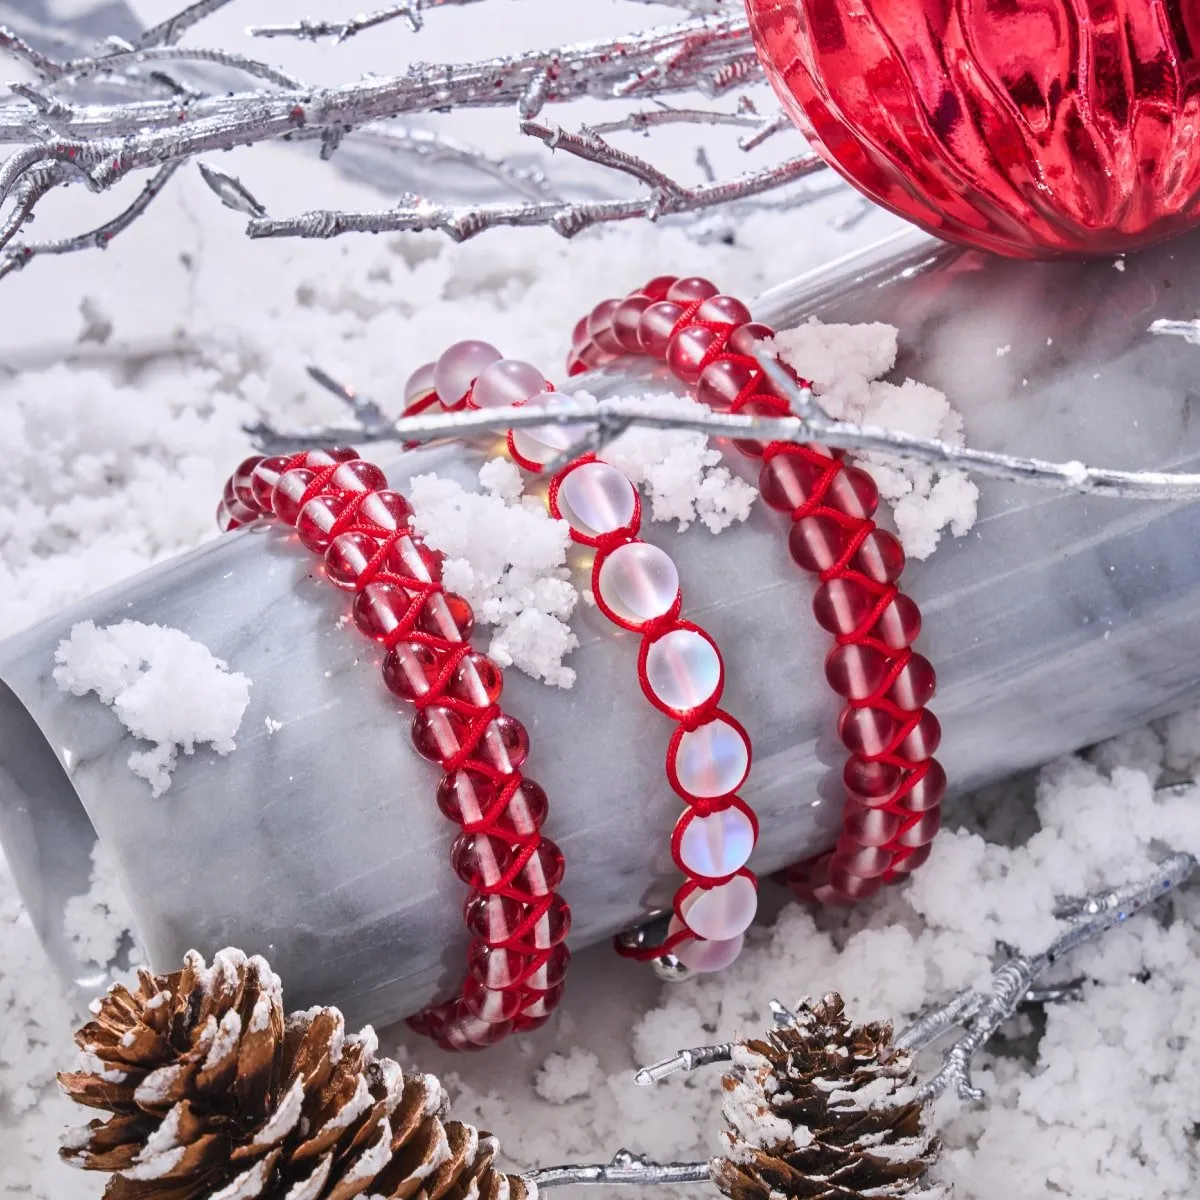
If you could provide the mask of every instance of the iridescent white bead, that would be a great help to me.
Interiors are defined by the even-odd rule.
[[[732,874],[746,864],[754,848],[755,842],[754,826],[749,818],[740,808],[730,807],[720,812],[702,817],[688,811],[681,816],[680,823],[683,827],[679,843],[679,859],[686,870],[696,875],[711,878],[722,878]]]
[[[695,730],[683,733],[676,749],[674,761],[675,773],[681,787],[692,796],[707,798],[727,795],[735,791],[745,779],[749,765],[749,745],[741,732],[727,721],[718,717]]]
[[[724,940],[688,939],[677,945],[673,953],[690,970],[699,973],[711,973],[725,969],[735,961],[744,946],[744,935],[740,934],[733,938]],[[670,928],[669,935],[681,927],[673,920]]]
[[[737,876],[728,882],[709,888],[698,888],[691,892],[681,906],[680,911],[689,928],[700,937],[720,941],[734,939],[745,931],[753,921],[757,908],[757,892],[753,883],[745,876]]]
[[[717,690],[721,677],[721,662],[716,648],[708,638],[692,630],[680,629],[669,632],[652,643],[647,651],[646,666],[647,678],[651,691],[665,706],[679,712],[692,710],[709,700]]]
[[[403,400],[406,405],[416,398],[435,390],[434,380],[435,364],[431,362],[422,365],[412,372],[404,384],[403,393]]]
[[[446,350],[436,362],[434,370],[434,385],[440,399],[447,407],[456,404],[464,397],[474,381],[486,367],[502,357],[500,351],[486,342],[472,340],[455,343]]]
[[[582,436],[584,425],[561,425],[549,424],[513,429],[513,440],[516,451],[524,458],[541,466],[554,458]],[[560,393],[546,391],[533,396],[527,402],[525,407],[549,406],[571,398]]]
[[[480,408],[504,407],[521,404],[545,390],[547,381],[537,368],[520,360],[500,359],[486,366],[475,381],[472,396],[473,402]]]
[[[561,513],[573,529],[587,536],[593,537],[629,528],[636,512],[636,495],[632,484],[626,476],[615,468],[603,462],[589,462],[573,468],[563,479],[558,490],[558,502]]]
[[[613,613],[631,625],[637,626],[667,613],[674,604],[679,588],[678,571],[671,557],[656,546],[642,542],[634,542],[619,547],[606,557],[599,571],[598,584],[599,596]]]

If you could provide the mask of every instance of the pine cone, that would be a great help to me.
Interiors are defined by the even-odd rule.
[[[861,1200],[865,1197],[933,1197],[943,1193],[925,1179],[940,1147],[926,1128],[923,1103],[916,1098],[909,1054],[891,1047],[891,1024],[850,1025],[841,997],[832,993],[816,1004],[803,1003],[796,1022],[734,1046],[734,1071],[724,1078],[723,1112],[730,1154],[713,1162],[713,1180],[732,1200]]]
[[[319,1007],[284,1018],[280,983],[264,960],[229,949],[217,954],[210,969],[196,952],[188,954],[183,971],[159,978],[140,970],[135,991],[117,985],[91,1007],[95,1018],[75,1034],[83,1056],[83,1070],[58,1076],[63,1089],[79,1103],[115,1114],[66,1136],[62,1157],[87,1169],[113,1172],[104,1200],[348,1200],[363,1193],[386,1200],[476,1200],[526,1200],[533,1192],[520,1179],[492,1169],[497,1141],[462,1123],[443,1120],[449,1108],[446,1093],[433,1075],[405,1075],[395,1061],[376,1057],[377,1041],[371,1028],[347,1037],[339,1010]]]

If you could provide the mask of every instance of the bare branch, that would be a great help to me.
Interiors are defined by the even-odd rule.
[[[6,219],[0,225],[0,248],[6,246],[22,227],[31,220],[34,207],[43,196],[62,181],[59,175],[65,170],[55,165],[37,167],[24,177],[16,192],[15,201]]]
[[[266,63],[224,50],[205,48],[165,47],[137,48],[109,55],[73,62],[67,65],[67,72],[72,82],[98,75],[119,73],[131,67],[148,62],[206,62],[237,69],[251,76],[287,89],[299,89],[305,86],[299,79]]]
[[[44,80],[56,80],[64,73],[64,65],[36,50],[11,30],[0,25],[0,51],[6,51],[13,57],[29,66]]]
[[[105,249],[114,237],[126,229],[141,216],[161,191],[169,179],[182,164],[170,163],[161,168],[146,184],[135,201],[113,219],[89,232],[70,238],[53,241],[24,243],[11,247],[0,261],[0,279],[23,268],[36,257],[47,255],[59,255],[87,249]]]
[[[553,151],[561,150],[583,159],[628,175],[651,187],[672,195],[683,193],[682,187],[644,159],[613,147],[602,138],[590,132],[571,133],[556,125],[545,125],[529,118],[520,122],[521,133],[538,138]]]
[[[161,23],[146,30],[138,40],[138,46],[143,49],[162,45],[174,45],[188,29],[227,5],[232,0],[195,0],[197,1]]]
[[[402,2],[372,13],[359,15],[342,22],[316,21],[305,19],[290,25],[249,26],[247,33],[251,36],[265,38],[289,37],[314,41],[329,37],[339,44],[359,33],[399,18],[407,23],[412,32],[419,32],[423,26],[422,11],[451,6],[460,6],[479,2],[479,0],[402,0]]]
[[[737,0],[630,0],[634,3],[680,8],[697,15],[711,15],[729,11],[732,5]]]
[[[521,1178],[540,1189],[571,1185],[625,1185],[676,1184],[711,1180],[711,1169],[709,1162],[675,1163],[658,1163],[625,1150],[619,1150],[609,1164],[575,1165],[539,1169],[525,1173]]]
[[[549,227],[567,239],[596,224],[692,212],[755,196],[823,169],[823,162],[811,154],[731,180],[654,194],[650,196],[615,200],[513,204],[487,204],[473,207],[441,205],[420,197],[409,197],[395,209],[370,212],[319,210],[288,218],[264,218],[250,221],[247,231],[252,238],[273,237],[328,238],[351,232],[383,232],[440,230],[459,243],[497,226]]]
[[[742,137],[738,142],[739,148],[747,152],[755,149],[777,133],[795,129],[793,122],[786,112],[780,112],[773,117],[760,124],[760,128],[755,133]]]
[[[599,135],[628,131],[643,133],[661,126],[680,124],[709,125],[726,125],[759,129],[763,124],[763,118],[755,112],[740,109],[733,112],[728,112],[700,109],[676,109],[665,105],[660,108],[633,112],[619,119],[590,125],[589,130],[592,134]]]

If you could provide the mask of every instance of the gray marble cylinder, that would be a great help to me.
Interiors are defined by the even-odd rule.
[[[0,837],[37,927],[64,972],[94,987],[61,931],[65,899],[87,890],[88,852],[98,835],[115,863],[154,966],[170,970],[186,949],[235,945],[270,956],[295,1005],[337,1003],[351,1020],[387,1021],[409,1013],[459,979],[465,946],[460,913],[464,889],[446,863],[452,832],[432,802],[438,772],[409,746],[406,715],[380,683],[376,650],[340,621],[347,599],[313,576],[313,560],[278,530],[256,528],[229,535],[94,597],[0,645]],[[943,760],[955,789],[983,784],[1200,699],[1200,507],[1092,499],[983,480],[978,527],[905,573],[926,618],[920,648],[938,667]],[[905,235],[760,298],[756,313],[782,326],[815,313],[829,321],[887,321],[900,327],[899,377],[910,375],[949,393],[974,445],[1113,465],[1195,469],[1200,459],[1200,425],[1189,420],[1200,348],[1145,333],[1154,317],[1190,317],[1200,310],[1200,236],[1180,239],[1124,263],[1014,264]],[[837,707],[821,672],[828,639],[809,614],[812,584],[793,566],[779,515],[760,511],[720,537],[647,524],[646,537],[667,547],[679,564],[689,616],[712,632],[727,657],[726,708],[750,728],[755,763],[743,796],[757,809],[764,832],[753,865],[763,874],[829,845],[838,826],[841,751],[832,734]],[[637,641],[581,605],[576,687],[560,692],[509,671],[504,702],[531,730],[530,775],[544,785],[553,803],[547,831],[566,851],[576,948],[624,928],[671,895],[673,876],[666,840],[679,809],[662,770],[671,724],[646,706],[634,676]],[[183,757],[169,791],[157,801],[125,765],[133,744],[98,700],[62,694],[51,679],[54,647],[83,618],[103,624],[128,618],[180,627],[255,683],[234,754]],[[431,469],[472,484],[478,455],[445,445],[401,456],[388,473],[394,486]],[[630,389],[629,377],[614,367],[592,390]]]

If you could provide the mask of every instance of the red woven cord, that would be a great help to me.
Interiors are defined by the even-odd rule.
[[[925,815],[925,811],[911,812],[904,803],[935,765],[932,758],[913,763],[896,752],[920,722],[924,709],[905,710],[888,695],[912,660],[911,646],[893,647],[875,632],[900,593],[894,583],[881,583],[853,566],[860,549],[877,528],[873,520],[846,513],[829,496],[845,464],[812,444],[770,443],[764,446],[750,441],[734,439],[734,445],[744,453],[762,456],[765,465],[781,454],[798,456],[817,472],[804,501],[791,512],[793,523],[814,516],[837,522],[845,537],[837,559],[817,575],[823,585],[842,580],[871,596],[871,607],[853,629],[835,636],[837,645],[868,647],[884,656],[885,677],[869,696],[848,702],[848,709],[872,708],[884,712],[895,721],[895,735],[878,755],[859,755],[864,761],[885,763],[898,769],[900,781],[885,803],[872,806],[900,819],[895,832],[882,848],[888,856],[889,867],[878,877],[886,883],[907,872],[902,865],[920,848],[901,843]],[[766,376],[756,358],[728,351],[728,343],[738,326],[727,322],[697,319],[707,301],[694,299],[684,302],[666,345],[684,330],[701,328],[712,335],[700,360],[690,368],[697,376],[715,362],[727,361],[743,369],[747,380],[729,406],[732,412],[751,410],[780,416],[791,415],[787,401],[766,391]],[[671,299],[669,281],[655,280],[656,288],[632,292],[628,298]],[[814,866],[831,862],[836,849],[789,870],[799,877],[812,876]],[[641,337],[655,336],[650,325]],[[625,350],[633,348],[617,334]],[[697,281],[688,281],[694,296]],[[870,891],[869,880],[861,890]]]
[[[356,593],[374,584],[392,584],[410,598],[406,609],[398,616],[396,627],[381,641],[390,648],[403,640],[425,646],[433,653],[436,673],[426,692],[414,699],[417,710],[435,704],[465,719],[458,750],[442,764],[448,773],[465,768],[481,775],[496,787],[496,796],[479,818],[461,823],[465,835],[494,838],[507,848],[504,866],[495,878],[475,890],[471,896],[499,896],[518,902],[522,916],[508,932],[492,942],[477,938],[473,944],[521,956],[519,968],[508,973],[505,986],[492,991],[514,992],[520,999],[515,1018],[490,1023],[470,1014],[461,997],[428,1008],[411,1020],[412,1026],[449,1049],[498,1040],[495,1034],[540,1024],[557,1000],[561,987],[539,988],[534,978],[559,951],[556,944],[538,945],[528,939],[556,902],[552,891],[532,892],[520,879],[545,842],[538,829],[521,835],[504,832],[503,821],[525,778],[519,770],[501,771],[477,752],[492,721],[502,714],[498,705],[477,706],[447,692],[460,663],[472,651],[469,641],[451,640],[415,627],[430,600],[444,591],[440,583],[385,569],[397,543],[406,538],[419,548],[419,539],[413,538],[407,525],[397,529],[383,527],[362,516],[364,503],[375,493],[370,489],[346,491],[332,482],[342,462],[320,452],[297,454],[278,462],[280,475],[301,467],[314,472],[297,508],[320,496],[335,500],[343,506],[327,534],[327,544],[343,534],[360,534],[375,540],[378,547],[355,580]],[[232,496],[235,476],[226,487],[226,496]],[[255,459],[239,467],[240,476]]]

